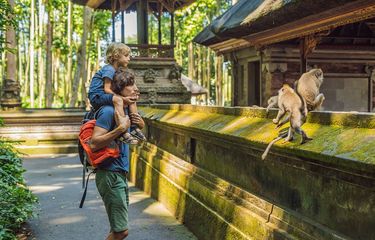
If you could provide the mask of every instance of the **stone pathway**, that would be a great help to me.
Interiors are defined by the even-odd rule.
[[[79,203],[83,192],[82,187],[82,168],[76,155],[59,155],[50,157],[28,158],[24,158],[24,166],[27,170],[25,176],[27,183],[31,189],[39,198],[39,203],[36,210],[37,216],[28,222],[33,232],[33,239],[42,240],[84,240],[88,239],[97,240],[101,240],[105,238],[109,230],[109,225],[103,204],[95,185],[94,177],[90,180],[88,192],[83,209],[78,208]],[[187,228],[177,221],[166,209],[163,205],[157,202],[136,188],[130,182],[130,197],[129,216],[130,220],[128,240],[180,240],[197,239]]]

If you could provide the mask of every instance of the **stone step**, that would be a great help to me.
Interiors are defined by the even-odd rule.
[[[77,147],[77,141],[76,143],[66,144],[59,143],[57,144],[48,144],[28,145],[24,144],[22,145],[15,145],[15,148],[21,153],[26,155],[27,156],[37,155],[58,154],[65,154],[76,153],[78,152]]]
[[[83,109],[69,109],[65,110],[57,109],[26,109],[28,110],[12,111],[8,112],[4,111],[0,112],[0,118],[3,119],[5,126],[0,128],[0,136],[5,138],[12,142],[18,142],[15,145],[16,149],[23,153],[28,155],[77,153],[77,147],[78,135],[84,113]]]

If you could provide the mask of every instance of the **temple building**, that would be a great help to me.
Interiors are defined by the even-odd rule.
[[[214,21],[195,37],[194,42],[210,47],[232,64],[232,106],[250,106],[255,105],[266,106],[268,98],[277,94],[277,90],[285,83],[292,84],[304,72],[312,68],[321,68],[324,73],[324,82],[320,89],[326,98],[323,104],[323,110],[343,111],[374,111],[375,51],[375,1],[361,0],[300,0],[296,1],[274,0],[240,0]]]
[[[83,5],[96,9],[108,10],[112,11],[112,41],[115,41],[115,34],[121,34],[121,42],[127,44],[131,49],[131,60],[129,64],[129,68],[136,76],[137,85],[141,92],[140,103],[190,103],[191,94],[181,82],[181,72],[182,68],[178,66],[174,58],[175,37],[174,24],[174,12],[195,2],[191,0],[175,0],[171,1],[157,0],[72,0],[72,2]],[[137,18],[137,44],[129,44],[125,42],[125,32],[126,24],[124,14],[131,12],[136,12]],[[170,35],[169,44],[162,44],[161,21],[162,14],[169,14],[170,24]],[[149,16],[154,15],[158,22],[158,44],[149,44]],[[117,33],[115,26],[115,18],[120,14],[121,24],[121,32]],[[128,24],[134,24],[133,22]]]

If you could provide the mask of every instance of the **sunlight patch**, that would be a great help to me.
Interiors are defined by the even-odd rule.
[[[30,188],[33,193],[37,194],[41,193],[45,193],[58,190],[64,188],[61,186],[43,185],[38,185],[36,186],[31,186]]]
[[[74,223],[83,222],[86,218],[87,217],[79,216],[67,216],[69,217],[64,217],[55,219],[50,221],[51,224],[58,224],[56,225],[63,224],[70,224]]]

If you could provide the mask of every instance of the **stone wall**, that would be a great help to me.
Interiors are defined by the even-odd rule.
[[[149,142],[132,150],[130,178],[141,188],[163,203],[180,220],[201,239],[371,239],[375,239],[375,174],[375,114],[327,113],[312,112],[303,128],[314,141],[299,146],[299,136],[293,143],[276,143],[265,161],[259,159],[266,146],[277,134],[270,119],[277,113],[273,112],[266,119],[264,109],[205,107],[186,105],[171,105],[166,106],[141,107],[141,112],[147,122],[147,134]]]

